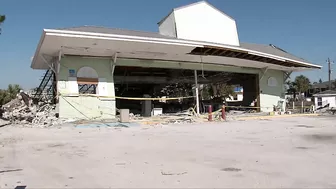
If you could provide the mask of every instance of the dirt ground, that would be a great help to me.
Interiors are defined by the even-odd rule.
[[[175,125],[153,128],[136,127],[124,128],[74,128],[69,126],[48,129],[36,128],[21,128],[9,126],[0,128],[0,188],[14,188],[20,186],[28,188],[96,188],[122,187],[135,188],[143,187],[150,188],[221,188],[225,187],[242,188],[267,188],[282,187],[286,188],[301,187],[336,188],[336,117],[296,117],[294,118],[278,118],[270,120],[256,120],[186,125]]]

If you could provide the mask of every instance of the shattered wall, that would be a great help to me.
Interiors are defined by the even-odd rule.
[[[115,102],[115,94],[113,78],[111,70],[110,59],[87,58],[71,56],[65,56],[61,61],[61,65],[59,75],[58,87],[58,91],[61,95],[59,97],[58,111],[61,118],[87,119],[91,119],[95,118],[100,119],[111,119],[115,118],[116,111]],[[82,96],[78,95],[78,86],[76,78],[77,71],[84,66],[90,67],[94,69],[97,73],[99,78],[98,88],[100,89],[99,86],[104,86],[104,91],[100,90],[98,94],[95,96]],[[101,96],[107,96],[110,98],[104,97],[98,97]]]
[[[239,73],[258,74],[261,78],[262,72],[260,69],[250,68],[243,68],[230,66],[207,64],[203,64],[203,66],[199,63],[182,63],[174,61],[167,61],[145,60],[127,59],[123,59],[119,58],[116,65],[125,66],[154,67],[166,68],[173,69],[184,69],[199,70],[200,74],[202,69],[206,71],[218,71]],[[285,93],[284,84],[284,76],[282,71],[278,70],[267,70],[262,79],[256,78],[259,83],[260,101],[261,112],[269,112],[273,111],[273,105],[277,105],[279,100],[284,100],[284,91]],[[247,84],[250,88],[245,90],[246,86],[244,86],[244,93],[251,93],[248,98],[250,98],[245,101],[253,101],[257,93],[255,88],[250,87],[255,86],[255,81],[249,81],[253,83]],[[277,84],[275,85],[268,85],[268,81],[271,77],[276,80]]]
[[[81,118],[85,119],[92,118],[99,118],[106,119],[115,118],[116,111],[115,94],[113,77],[111,71],[110,59],[88,58],[84,58],[77,56],[66,56],[61,61],[61,65],[58,84],[58,90],[61,94],[58,106],[60,117],[69,118]],[[150,67],[174,69],[184,69],[199,70],[200,74],[202,69],[206,71],[217,71],[241,73],[258,74],[261,76],[261,70],[250,68],[243,68],[228,66],[206,64],[202,65],[198,63],[183,63],[171,61],[140,60],[132,59],[126,59],[118,58],[115,66],[127,66]],[[277,105],[279,100],[284,99],[283,94],[284,94],[283,73],[282,71],[274,70],[268,70],[259,82],[260,88],[260,101],[261,111],[266,112],[272,111],[273,105]],[[102,96],[110,96],[111,98],[88,97],[73,95],[73,86],[77,85],[76,81],[73,76],[82,66],[87,66],[91,67],[97,71],[100,81],[106,81],[106,94]],[[254,93],[251,97],[251,99],[256,97],[255,89],[248,90],[244,85],[244,93],[249,91]],[[269,82],[271,77],[273,82]],[[276,85],[273,85],[276,79]]]

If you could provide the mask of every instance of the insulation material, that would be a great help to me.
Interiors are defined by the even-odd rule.
[[[100,96],[108,96],[107,84],[106,79],[107,78],[99,78],[98,83],[98,93],[96,93]]]
[[[68,80],[67,88],[70,94],[75,94],[75,95],[79,93],[78,85],[77,80],[77,78],[75,77],[69,77]]]

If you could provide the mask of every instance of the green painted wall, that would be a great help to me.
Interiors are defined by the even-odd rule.
[[[278,105],[278,101],[283,101],[285,102],[285,95],[284,90],[285,92],[284,83],[284,74],[282,71],[274,70],[267,70],[266,72],[260,81],[260,103],[261,111],[266,112],[274,111],[273,110],[273,105]],[[274,77],[277,81],[277,86],[268,86],[268,80],[270,77]],[[283,109],[285,108],[285,104],[284,102],[283,105]]]
[[[100,118],[104,119],[115,118],[115,113],[116,109],[115,104],[115,99],[111,98],[106,100],[99,99],[98,97],[80,97],[60,97],[59,104],[59,112],[61,117],[76,118],[80,118],[87,119],[87,117],[92,118]],[[107,78],[108,96],[115,96],[113,77],[111,71],[110,59],[106,58],[94,58],[71,56],[67,56],[61,59],[61,65],[59,74],[58,89],[61,94],[67,94],[71,93],[69,86],[69,69],[73,69],[77,72],[81,67],[86,66],[94,68],[97,72],[100,78]],[[196,70],[219,71],[234,72],[241,73],[258,74],[260,78],[262,74],[261,69],[245,68],[219,65],[207,64],[202,65],[198,63],[175,62],[129,59],[124,59],[118,58],[115,66],[129,66],[152,67],[175,69],[187,69]],[[273,110],[273,105],[277,105],[279,100],[284,100],[284,95],[283,72],[276,70],[267,70],[267,71],[259,82],[260,82],[260,101],[261,111],[268,112]],[[278,83],[277,87],[270,87],[267,83],[269,77],[275,77]]]
[[[115,114],[116,110],[115,105],[115,99],[113,98],[105,99],[107,98],[102,99],[95,97],[71,96],[70,98],[67,94],[71,93],[71,85],[69,79],[69,69],[73,69],[77,72],[81,67],[88,66],[96,70],[99,78],[105,78],[107,82],[107,88],[108,96],[115,96],[115,93],[113,79],[111,72],[110,60],[106,59],[84,58],[67,56],[67,57],[62,58],[60,65],[61,65],[60,70],[58,77],[58,92],[64,95],[59,98],[59,103],[58,107],[60,115],[60,117],[83,119],[93,118],[98,119],[111,119],[115,118]]]

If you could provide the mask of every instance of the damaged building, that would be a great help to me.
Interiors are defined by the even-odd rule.
[[[265,45],[242,43],[239,39],[235,20],[205,1],[174,9],[163,19],[158,23],[159,33],[87,26],[57,29],[44,29],[32,62],[31,67],[37,70],[46,70],[41,83],[33,97],[38,98],[42,95],[49,95],[55,104],[60,117],[67,118],[92,119],[96,118],[109,119],[114,119],[119,109],[127,109],[136,114],[150,116],[154,108],[158,108],[164,112],[176,112],[194,106],[197,113],[204,111],[207,104],[212,104],[211,100],[202,100],[200,91],[202,85],[208,84],[223,83],[230,85],[241,86],[242,99],[230,101],[228,105],[233,106],[254,107],[257,111],[272,112],[275,105],[284,110],[285,106],[285,89],[284,82],[292,72],[313,69],[318,69],[322,67],[310,63],[303,59],[297,57],[274,45]]]

